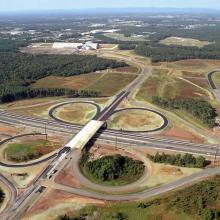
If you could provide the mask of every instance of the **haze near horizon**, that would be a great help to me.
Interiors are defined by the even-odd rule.
[[[112,0],[107,2],[102,0],[92,0],[94,1],[86,0],[77,1],[77,2],[70,0],[61,0],[63,1],[57,0],[0,0],[0,11],[26,11],[30,10],[30,11],[53,10],[62,10],[77,9],[100,8],[133,8],[131,7],[140,8],[195,8],[218,9],[220,9],[220,0],[187,0],[183,1],[169,0],[166,1],[162,0],[157,0],[153,1],[147,0]]]

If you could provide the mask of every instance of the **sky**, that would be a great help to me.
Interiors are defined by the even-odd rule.
[[[96,8],[115,8],[138,7],[161,7],[184,8],[203,8],[220,9],[220,0],[0,0],[0,11],[20,11],[35,10],[37,11],[42,10],[73,9]]]

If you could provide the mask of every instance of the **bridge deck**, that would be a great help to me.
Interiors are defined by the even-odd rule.
[[[70,147],[72,149],[83,149],[85,146],[92,138],[103,125],[105,122],[93,120],[92,120],[87,124],[85,125],[79,133],[74,136],[72,140],[69,140],[71,141],[64,146],[66,147]]]

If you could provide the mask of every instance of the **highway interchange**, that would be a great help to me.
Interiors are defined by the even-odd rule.
[[[141,147],[151,148],[161,150],[165,150],[188,153],[199,155],[212,156],[220,156],[217,145],[213,144],[198,144],[189,142],[163,138],[153,136],[152,134],[118,131],[106,129],[102,129],[92,138],[95,140],[106,143],[114,143],[116,138],[119,145],[126,147],[131,145],[136,148]],[[175,189],[202,179],[220,173],[220,168],[213,168],[211,169],[206,169],[198,173],[169,184],[163,185],[153,189],[125,195],[108,195],[104,193],[93,192],[85,190],[65,186],[58,184],[54,184],[54,188],[78,195],[99,199],[114,201],[122,201],[144,199]],[[13,184],[2,175],[0,177],[0,181],[6,184],[9,188],[11,192],[11,198],[5,210],[0,216],[4,219],[21,219],[25,212],[35,204],[46,190],[43,182],[47,181],[46,175],[50,168],[50,164],[39,177],[35,181],[31,186],[27,188],[25,192],[18,196],[16,189]],[[48,120],[27,116],[20,115],[2,110],[0,116],[0,122],[11,125],[20,125],[43,130],[46,126],[49,132],[56,133],[74,135],[83,129],[83,126],[63,122],[53,118]],[[135,89],[142,83],[144,78],[149,74],[145,68],[142,68],[141,74],[123,91],[121,91],[111,104],[101,111],[98,106],[98,113],[95,117],[95,120],[106,121],[122,101],[126,98],[132,98]],[[45,159],[31,162],[19,165],[11,165],[2,162],[0,165],[17,167],[22,166],[33,166],[46,161],[53,161],[59,158],[59,152],[55,152],[53,155]],[[69,158],[73,158],[80,153],[76,150],[72,150],[60,163],[56,173],[51,178],[52,182],[66,164],[69,163]],[[168,124],[168,121],[166,121],[165,128]]]

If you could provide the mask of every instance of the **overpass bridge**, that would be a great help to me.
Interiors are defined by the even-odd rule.
[[[65,145],[63,149],[60,150],[57,156],[47,168],[44,173],[43,177],[51,178],[52,176],[57,170],[59,166],[62,162],[72,151],[77,150],[81,150],[81,152],[84,148],[89,142],[97,133],[104,125],[109,116],[111,115],[124,98],[128,96],[129,92],[127,91],[122,91],[122,92],[118,94],[112,103],[101,111],[94,119],[90,121],[81,129],[79,133],[78,133]]]

